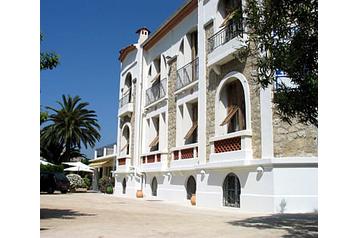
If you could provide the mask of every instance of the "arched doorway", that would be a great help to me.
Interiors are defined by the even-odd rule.
[[[187,195],[187,199],[191,199],[191,198],[194,193],[195,196],[196,192],[196,182],[193,176],[190,176],[187,181],[186,187]]]
[[[224,206],[235,207],[240,207],[240,201],[241,187],[239,179],[235,174],[231,173],[226,176],[226,177],[224,181],[223,188],[223,200]]]
[[[156,177],[155,176],[152,180],[151,186],[152,192],[152,196],[157,196],[157,189],[158,185]]]
[[[122,182],[122,193],[125,194],[126,192],[126,179],[124,178]]]

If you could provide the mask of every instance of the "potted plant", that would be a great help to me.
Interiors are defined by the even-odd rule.
[[[137,190],[136,195],[137,198],[143,198],[143,194],[142,190]]]
[[[191,199],[191,203],[194,207],[196,204],[196,195],[194,194],[192,194]]]

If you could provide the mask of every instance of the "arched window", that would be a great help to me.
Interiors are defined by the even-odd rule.
[[[226,177],[224,181],[223,188],[223,204],[224,206],[235,207],[240,207],[240,201],[241,187],[239,179],[235,174],[231,173],[226,176]]]
[[[192,195],[195,195],[196,193],[196,182],[193,176],[190,176],[187,181],[186,187],[187,195],[187,199],[191,199]]]
[[[124,178],[122,182],[122,193],[125,194],[126,194],[126,179]]]
[[[122,131],[122,136],[121,143],[120,154],[123,155],[129,155],[130,149],[130,133],[129,126],[127,125],[125,125]]]
[[[125,79],[123,94],[123,97],[127,96],[128,103],[131,102],[132,92],[132,77],[130,73],[128,73]]]
[[[226,115],[222,122],[221,122],[220,126],[224,126],[227,125],[227,133],[230,133],[246,129],[246,117],[245,98],[243,86],[239,80],[233,80],[225,85],[222,89],[220,93],[220,99],[226,110]]]
[[[156,177],[155,176],[152,180],[151,187],[152,192],[152,196],[157,196],[157,189],[158,185]]]
[[[221,15],[224,18],[228,17],[233,12],[238,9],[242,11],[242,1],[240,0],[221,0],[218,4],[218,11]]]

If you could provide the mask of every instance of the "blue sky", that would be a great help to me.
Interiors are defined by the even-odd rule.
[[[41,51],[54,51],[60,55],[60,64],[56,69],[41,72],[41,106],[56,106],[56,101],[61,99],[62,94],[75,96],[79,95],[83,100],[90,103],[90,108],[96,110],[101,128],[102,139],[96,146],[106,145],[116,141],[117,125],[119,69],[118,53],[120,49],[137,41],[136,30],[144,25],[153,32],[185,2],[184,0],[141,0],[131,1],[109,0],[85,0],[77,1],[63,0],[59,1],[41,0],[41,31],[44,35],[44,40],[41,44]],[[93,149],[82,150],[89,158],[93,158]]]

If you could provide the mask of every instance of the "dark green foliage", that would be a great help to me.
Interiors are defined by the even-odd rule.
[[[48,112],[46,111],[41,111],[40,114],[40,125],[46,121],[47,121],[48,117]]]
[[[41,130],[41,152],[44,158],[60,162],[68,161],[74,157],[84,156],[80,153],[81,145],[94,147],[96,142],[100,139],[99,131],[100,127],[97,121],[95,111],[86,108],[89,104],[85,102],[81,102],[81,98],[79,96],[71,97],[62,95],[63,102],[58,102],[61,108],[57,109],[49,107],[46,108],[54,113],[48,115],[48,121],[50,123]]]
[[[276,81],[274,74],[276,69],[283,70],[297,87],[287,87],[283,84],[275,93],[274,98],[274,102],[282,119],[290,123],[292,118],[296,118],[303,123],[311,123],[318,127],[318,15],[318,0],[292,0],[288,1],[272,0],[264,0],[260,3],[256,0],[247,0],[244,11],[247,17],[246,22],[249,32],[250,39],[249,46],[250,54],[257,56],[258,81],[264,88]],[[241,13],[237,13],[237,19]]]
[[[107,187],[113,187],[114,185],[114,178],[110,177],[103,177],[99,179],[99,188],[102,193],[106,193],[107,189]]]
[[[40,164],[40,171],[45,172],[63,172],[64,168],[63,165],[46,165]]]
[[[86,175],[83,179],[83,180],[85,187],[85,188],[90,189],[91,185],[91,181]]]
[[[106,190],[106,193],[109,194],[113,194],[113,187],[112,186],[108,186]]]
[[[47,69],[51,70],[55,68],[56,68],[59,63],[59,57],[56,53],[52,52],[41,52],[40,55],[40,68],[41,70],[45,70]]]
[[[57,67],[59,63],[59,55],[54,52],[41,52],[40,55],[40,70],[44,70],[49,69],[51,70]],[[41,32],[40,37],[41,42],[43,39],[43,35]]]

